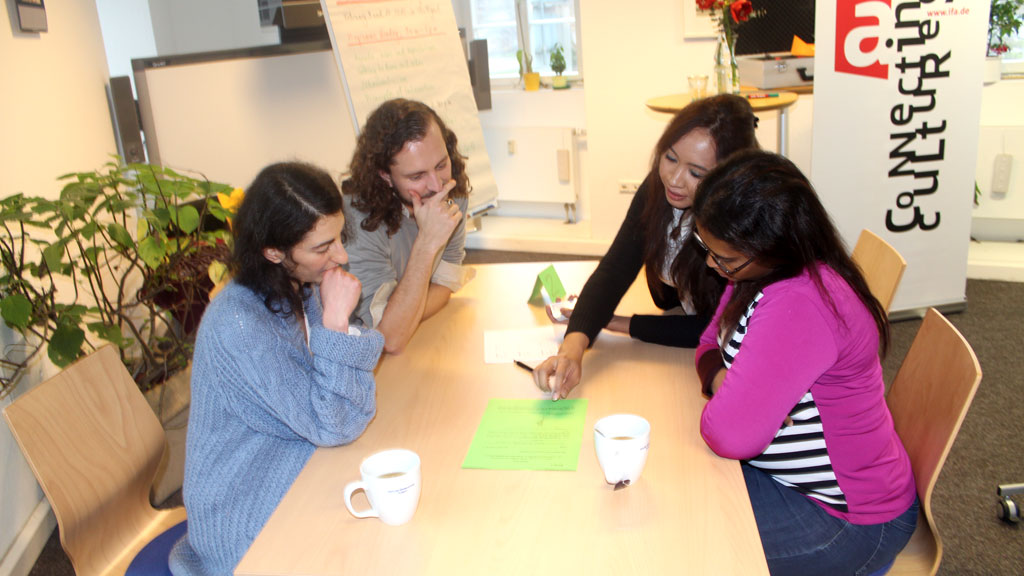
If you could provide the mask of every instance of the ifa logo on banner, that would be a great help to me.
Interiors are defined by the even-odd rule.
[[[836,26],[835,71],[839,72],[883,79],[887,79],[889,67],[893,59],[894,16],[892,11],[891,0],[838,0],[836,8]]]

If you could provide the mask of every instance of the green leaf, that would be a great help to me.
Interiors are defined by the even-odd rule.
[[[228,267],[222,262],[214,260],[208,267],[208,276],[213,284],[215,285],[219,284],[222,280],[224,280],[228,272]]]
[[[102,339],[107,341],[113,343],[123,349],[128,347],[133,343],[133,339],[124,337],[119,327],[115,325],[110,325],[100,322],[88,323],[88,329],[94,333]]]
[[[94,221],[90,221],[90,222],[81,228],[79,232],[83,238],[90,241],[99,228],[99,225]]]
[[[51,337],[48,348],[48,355],[51,361],[56,365],[63,368],[75,360],[80,354],[85,338],[85,333],[77,324],[61,321],[58,325]]]
[[[47,246],[43,251],[44,262],[50,270],[57,271],[62,268],[65,243],[61,240]]]
[[[38,214],[42,214],[51,213],[55,211],[57,207],[57,203],[53,201],[44,199],[37,199],[35,204],[32,206],[32,211]]]
[[[163,260],[166,254],[166,247],[165,243],[155,236],[148,236],[140,242],[138,248],[140,256],[147,265],[152,269],[156,269]]]
[[[134,246],[134,242],[128,231],[120,224],[115,222],[108,225],[107,229],[110,236],[118,245],[127,250]]]
[[[79,304],[58,304],[55,308],[59,315],[62,321],[73,321],[78,324],[81,320],[81,317],[91,310],[87,307]]]
[[[221,222],[224,222],[233,215],[227,210],[216,200],[212,200],[207,204],[208,213]]]
[[[160,207],[156,207],[151,212],[147,211],[146,214],[147,220],[153,219],[151,221],[156,222],[152,225],[156,228],[166,229],[171,222],[171,217],[169,212],[166,208]]]
[[[0,300],[0,313],[8,326],[19,330],[23,330],[27,328],[32,315],[32,305],[30,300],[22,294],[12,294]]]
[[[92,246],[84,249],[83,255],[92,265],[97,266],[99,261],[98,255],[104,252],[103,247],[97,246]]]
[[[118,213],[135,208],[137,203],[135,199],[133,199],[131,194],[127,194],[125,198],[116,198],[111,200],[109,204],[109,209],[113,212]]]
[[[190,234],[198,228],[200,219],[198,210],[194,206],[188,205],[178,207],[171,207],[170,214],[171,219],[185,234]]]

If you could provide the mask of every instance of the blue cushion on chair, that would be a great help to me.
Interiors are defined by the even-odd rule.
[[[171,576],[168,561],[171,549],[186,531],[187,527],[187,520],[168,529],[149,542],[135,557],[126,572],[126,576]]]

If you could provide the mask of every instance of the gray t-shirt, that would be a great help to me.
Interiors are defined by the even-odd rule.
[[[357,321],[368,327],[376,327],[380,321],[389,298],[408,265],[413,243],[418,233],[418,227],[415,221],[404,208],[400,228],[390,238],[384,223],[371,233],[360,226],[366,214],[352,207],[352,196],[345,196],[343,200],[348,238],[345,247],[350,258],[346,269],[361,281],[362,291],[359,303],[349,321]],[[455,292],[465,284],[467,273],[462,266],[465,255],[465,219],[463,218],[455,229],[447,245],[434,263],[431,283],[444,286]],[[462,213],[466,213],[469,199],[465,198],[453,198]]]

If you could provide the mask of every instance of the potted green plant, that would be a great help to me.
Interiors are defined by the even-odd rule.
[[[534,91],[539,90],[540,84],[540,74],[533,71],[532,66],[533,57],[529,48],[529,43],[527,35],[527,24],[524,11],[525,7],[518,2],[516,7],[517,29],[520,49],[516,51],[516,56],[519,66],[519,74],[526,91]]]
[[[0,313],[8,326],[43,348],[54,365],[62,367],[108,341],[118,346],[124,363],[144,392],[186,368],[190,360],[199,316],[207,303],[212,285],[208,270],[221,270],[230,250],[230,234],[225,224],[231,214],[218,197],[227,199],[232,187],[147,164],[125,164],[118,159],[94,171],[67,174],[58,179],[65,183],[57,199],[31,198],[19,194],[0,200]],[[3,392],[8,392],[18,379],[12,378]]]
[[[1024,6],[1024,0],[992,0],[990,10],[989,25],[987,43],[987,57],[984,78],[986,84],[998,81],[1001,75],[1001,63],[1002,55],[1007,52],[1009,48],[1006,42],[1009,38],[1016,34],[1024,21],[1022,10]]]
[[[522,82],[526,91],[535,91],[539,89],[540,83],[540,74],[532,70],[532,58],[530,54],[526,53],[521,50],[517,50],[516,55],[519,65],[519,71]]]
[[[560,43],[555,43],[550,54],[550,66],[556,75],[552,80],[552,85],[554,89],[564,89],[568,88],[567,80],[562,74],[566,68],[566,62],[564,56],[563,49]]]

